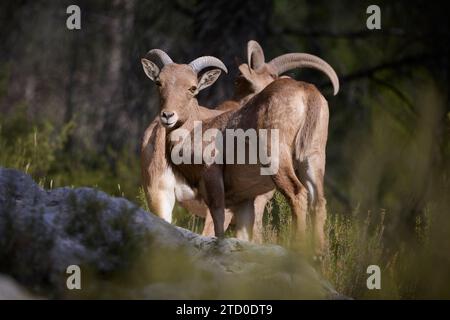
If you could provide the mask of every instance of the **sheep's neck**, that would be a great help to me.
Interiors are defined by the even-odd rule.
[[[247,89],[243,90],[242,90],[238,87],[236,87],[234,93],[234,95],[233,100],[239,102],[239,103],[241,106],[247,103],[255,94],[255,93],[248,90]]]

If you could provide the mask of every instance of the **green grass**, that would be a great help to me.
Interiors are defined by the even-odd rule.
[[[50,189],[63,186],[78,187],[84,186],[97,188],[112,195],[124,197],[136,202],[140,180],[139,157],[128,150],[114,151],[108,147],[106,154],[100,154],[95,150],[74,150],[68,147],[68,143],[77,124],[72,121],[62,127],[56,127],[46,120],[29,119],[25,106],[18,106],[16,111],[9,115],[3,115],[0,119],[0,166],[19,169],[29,174],[43,187]]]

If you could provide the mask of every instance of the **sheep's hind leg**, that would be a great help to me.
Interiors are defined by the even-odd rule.
[[[255,219],[254,223],[253,228],[252,242],[257,243],[263,243],[263,227],[264,229],[263,222],[264,212],[266,204],[271,200],[275,192],[275,189],[264,194],[257,196],[254,201],[254,208],[255,214],[254,212]]]
[[[253,228],[255,221],[255,216],[254,199],[249,199],[232,208],[235,213],[236,227],[236,237],[241,240],[249,241],[252,240],[253,232]]]
[[[324,192],[324,155],[316,155],[308,160],[307,178],[309,183],[313,186],[313,194],[311,203],[314,240],[314,249],[317,258],[321,259],[326,250],[327,242],[325,232],[325,225],[327,216],[326,203]]]
[[[306,245],[306,219],[308,202],[307,201],[307,190],[297,177],[295,173],[292,161],[291,156],[285,153],[280,155],[280,164],[278,172],[272,177],[275,184],[280,191],[287,199],[291,207],[292,213],[294,238],[300,248],[304,249]]]

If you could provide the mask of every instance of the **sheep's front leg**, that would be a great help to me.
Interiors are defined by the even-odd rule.
[[[150,183],[144,184],[144,188],[148,206],[150,211],[161,218],[170,223],[172,222],[172,214],[176,199],[175,194],[175,180],[170,177],[164,176],[160,180],[164,182],[159,182],[152,185]]]
[[[225,196],[223,179],[222,170],[221,166],[212,165],[214,166],[206,168],[203,175],[200,187],[200,191],[210,211],[214,226],[214,232],[215,236],[220,238],[224,236],[225,208]]]
[[[214,234],[214,223],[211,215],[208,208],[206,216],[203,230],[202,235],[207,236],[213,236]],[[229,210],[225,209],[224,230],[226,231],[228,228],[233,218],[233,212]]]

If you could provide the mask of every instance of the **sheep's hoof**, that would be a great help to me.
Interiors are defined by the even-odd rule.
[[[226,237],[222,236],[215,236],[214,235],[213,240],[216,244],[220,244],[224,239]]]
[[[222,247],[224,238],[223,236],[221,237],[214,237],[212,240],[212,246],[213,250],[220,250]]]

